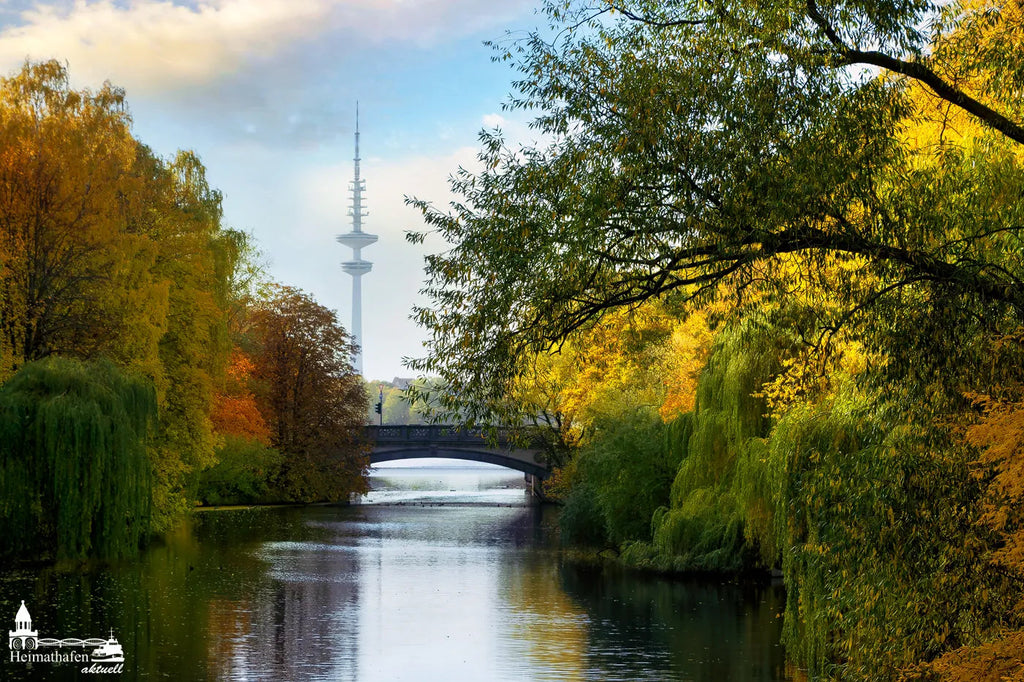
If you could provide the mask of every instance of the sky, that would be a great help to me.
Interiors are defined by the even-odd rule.
[[[422,356],[426,333],[410,319],[412,306],[421,302],[423,256],[444,246],[434,238],[419,246],[406,243],[404,232],[424,228],[419,212],[405,205],[404,196],[417,196],[443,206],[450,200],[446,178],[460,166],[475,168],[479,130],[498,126],[511,140],[529,141],[526,119],[502,111],[516,74],[508,64],[494,63],[485,41],[521,37],[543,21],[534,11],[540,0],[51,0],[44,2],[0,0],[0,72],[11,75],[27,60],[59,59],[67,64],[74,87],[96,89],[106,80],[125,89],[136,137],[166,158],[183,148],[197,152],[206,167],[209,183],[223,192],[224,225],[254,234],[272,280],[300,288],[334,311],[347,329],[351,321],[351,278],[339,269],[352,252],[334,241],[336,235],[350,230],[349,183],[353,175],[355,108],[359,101],[361,174],[366,181],[364,230],[381,238],[361,256],[375,265],[362,280],[364,376],[370,380],[413,376],[401,359]]]

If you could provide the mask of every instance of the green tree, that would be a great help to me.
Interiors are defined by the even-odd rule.
[[[223,442],[216,451],[217,464],[198,473],[195,487],[197,500],[209,505],[253,504],[276,501],[272,487],[279,477],[284,458],[278,451],[256,440],[241,436],[228,434],[223,436]]]
[[[23,558],[54,555],[59,559],[75,559],[94,555],[114,557],[133,554],[150,531],[152,473],[145,445],[156,415],[155,393],[150,381],[125,375],[107,361],[87,362],[55,357],[26,364],[0,390],[0,510],[7,526],[0,542],[0,553]]]
[[[413,400],[404,387],[398,386],[386,381],[367,381],[366,386],[366,391],[370,401],[367,407],[367,424],[376,424],[383,418],[384,425],[398,425],[422,423],[422,416],[413,410]],[[383,396],[383,411],[381,415],[376,412],[376,406],[381,396]]]
[[[908,118],[918,107],[906,74],[935,89],[930,75],[971,59],[960,36],[984,10],[968,3],[942,7],[923,2],[845,2],[819,8],[813,3],[636,3],[626,15],[551,1],[552,42],[538,32],[498,56],[515,62],[522,76],[510,107],[533,112],[545,145],[511,150],[497,133],[483,133],[478,174],[460,168],[451,184],[459,199],[447,212],[417,200],[427,222],[451,247],[426,260],[428,305],[415,314],[432,333],[427,355],[413,367],[442,376],[456,401],[482,419],[528,368],[529,357],[611,310],[672,293],[700,302],[728,287],[739,302],[753,284],[786,294],[778,273],[791,256],[801,257],[804,282],[824,287],[845,306],[818,323],[822,329],[862,322],[861,310],[899,295],[925,303],[939,299],[984,313],[994,326],[1019,324],[1024,310],[1020,248],[1021,202],[991,199],[1018,196],[1024,182],[1015,129],[996,122],[995,107],[1007,121],[1019,113],[1018,72],[993,58],[972,67],[991,106],[983,113],[955,92],[946,98],[983,124],[970,141],[945,140],[939,149],[921,150],[904,137]],[[847,281],[830,278],[837,262],[858,265],[873,277]],[[877,78],[847,67],[857,61],[891,69]],[[929,18],[936,20],[929,35],[918,29]]]
[[[402,390],[393,387],[389,390],[385,391],[383,406],[383,422],[389,424],[408,424],[417,423],[418,419],[414,419],[411,402]]]
[[[161,177],[145,207],[145,221],[140,227],[158,244],[158,254],[152,273],[166,288],[164,329],[158,343],[160,370],[157,386],[161,404],[161,420],[153,451],[157,479],[156,502],[162,524],[185,510],[189,503],[187,489],[191,474],[215,464],[216,439],[210,417],[215,389],[225,375],[231,344],[228,327],[229,314],[233,306],[231,280],[239,259],[239,233],[221,229],[221,194],[207,184],[204,168],[196,155],[190,152],[179,152],[170,164],[158,163]]]
[[[1013,597],[1023,578],[1013,563],[1021,516],[1017,407],[1023,375],[1017,340],[1024,320],[1024,165],[1020,9],[1016,2],[854,1],[773,3],[639,0],[624,5],[547,2],[550,29],[500,47],[497,58],[513,61],[522,75],[509,106],[532,113],[542,144],[511,149],[498,133],[483,133],[479,173],[460,169],[451,182],[458,199],[445,210],[414,200],[449,247],[427,259],[426,305],[415,313],[431,334],[427,354],[413,368],[439,375],[449,391],[448,410],[480,420],[494,418],[550,347],[569,348],[616,311],[637,309],[655,298],[705,307],[720,335],[699,383],[694,411],[679,429],[686,439],[669,506],[653,513],[653,543],[627,546],[626,558],[661,567],[731,567],[782,560],[788,586],[787,651],[812,674],[853,679],[893,677],[897,668],[1023,625]],[[587,477],[583,450],[568,508],[586,531],[601,508],[599,476]]]

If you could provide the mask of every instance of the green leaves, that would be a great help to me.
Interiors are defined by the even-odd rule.
[[[814,675],[825,674],[845,679],[877,678],[935,655],[948,647],[977,642],[995,623],[977,613],[1005,613],[1017,591],[1014,581],[985,560],[998,542],[979,522],[984,492],[983,481],[968,472],[970,453],[931,429],[905,421],[906,413],[887,400],[846,386],[822,404],[794,409],[781,420],[770,439],[771,457],[787,471],[785,488],[778,491],[779,531],[788,593],[785,632],[787,651]]]
[[[550,2],[545,10],[552,25],[503,51],[521,74],[508,106],[533,113],[540,144],[513,149],[496,133],[481,134],[481,172],[458,171],[451,184],[459,199],[446,209],[415,201],[448,248],[427,261],[426,304],[416,315],[431,334],[427,355],[412,366],[440,376],[449,392],[446,408],[469,419],[520,422],[528,407],[510,404],[544,352],[588,337],[613,310],[635,310],[663,298],[697,307],[719,302],[716,319],[727,320],[701,379],[669,505],[652,512],[653,540],[625,554],[674,568],[720,568],[781,561],[788,581],[787,642],[791,656],[815,675],[870,680],[1021,621],[1011,611],[1021,572],[994,569],[989,560],[1004,541],[981,518],[996,488],[959,435],[974,416],[966,396],[1012,392],[1022,382],[1020,362],[996,362],[992,339],[1016,338],[1024,316],[1024,133],[1019,2],[856,0],[832,2],[639,2],[621,6]],[[648,514],[655,501],[638,493],[636,509],[620,503],[640,480],[651,480],[648,451],[614,436],[616,425],[640,438],[643,429],[622,416],[576,462],[579,488],[569,494],[569,519],[593,537],[642,540],[633,510]]]
[[[450,248],[427,260],[426,304],[415,315],[431,333],[427,357],[412,362],[412,368],[442,376],[476,419],[495,418],[486,412],[526,369],[523,358],[558,343],[610,311],[673,293],[704,302],[724,284],[784,289],[781,263],[793,253],[804,259],[807,281],[823,282],[836,259],[865,264],[878,283],[839,300],[851,314],[908,287],[944,287],[952,296],[981,301],[1019,318],[1023,313],[1021,253],[1000,247],[1019,232],[1017,195],[1003,182],[1002,201],[972,203],[953,183],[992,183],[976,174],[1007,167],[994,159],[1017,153],[1005,136],[987,131],[981,135],[991,154],[957,157],[943,132],[940,157],[905,137],[910,116],[921,108],[919,93],[888,77],[864,77],[835,66],[853,50],[888,50],[888,58],[918,63],[927,49],[919,22],[939,11],[923,2],[853,2],[828,4],[696,3],[631,4],[627,14],[588,14],[588,8],[548,5],[549,16],[561,30],[553,42],[537,33],[515,46],[521,78],[510,106],[536,113],[534,124],[544,143],[512,150],[496,133],[481,133],[480,173],[459,170],[451,184],[460,199],[444,211],[422,200],[412,201]],[[832,36],[808,14],[816,7]]]
[[[145,446],[156,416],[155,394],[150,381],[124,375],[109,362],[84,363],[68,359],[53,358],[26,365],[0,389],[0,508],[8,527],[0,543],[0,553],[24,559],[55,554],[57,559],[77,559],[89,556],[114,557],[132,555],[150,532],[152,471]]]

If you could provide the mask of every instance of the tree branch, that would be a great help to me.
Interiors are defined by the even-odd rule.
[[[940,76],[920,62],[900,60],[890,55],[874,50],[864,51],[855,49],[847,45],[821,13],[814,0],[806,0],[808,17],[822,30],[828,40],[837,48],[842,59],[850,64],[865,64],[885,69],[908,77],[918,81],[931,88],[936,95],[975,116],[984,124],[1020,144],[1024,144],[1024,127],[1012,121],[1003,115],[943,80]]]
[[[613,2],[609,4],[609,8],[622,14],[630,20],[635,21],[659,28],[666,28],[682,26],[695,26],[707,23],[704,19],[684,19],[669,21],[657,21],[645,16],[637,14],[626,9],[622,6]]]

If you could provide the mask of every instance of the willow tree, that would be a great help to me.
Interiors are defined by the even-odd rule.
[[[482,133],[481,172],[459,169],[451,183],[459,199],[445,210],[417,200],[427,223],[451,247],[426,260],[428,304],[415,312],[420,323],[432,332],[428,357],[414,361],[414,368],[444,376],[462,408],[481,418],[525,370],[531,352],[558,342],[612,309],[670,295],[701,302],[726,283],[741,296],[752,284],[786,293],[776,274],[791,255],[801,255],[804,279],[847,304],[835,317],[820,320],[821,329],[850,324],[875,303],[904,296],[906,304],[974,310],[996,327],[1013,327],[1024,319],[1024,269],[1020,245],[1022,168],[1019,58],[1020,42],[1013,3],[930,3],[918,0],[762,3],[640,0],[617,8],[608,3],[548,2],[551,30],[499,47],[498,58],[514,62],[522,76],[509,108],[531,113],[541,143],[512,149],[498,133]],[[910,96],[909,83],[980,126],[969,141],[948,134],[929,150],[918,150],[905,135],[910,117],[923,113]],[[837,259],[864,268],[871,279],[838,280],[828,277]]]
[[[125,375],[107,361],[85,363],[70,359],[52,358],[27,364],[0,389],[0,508],[5,525],[0,552],[24,558],[55,555],[59,559],[100,555],[108,557],[132,554],[150,531],[151,471],[145,443],[156,414],[155,394],[150,381]]]

